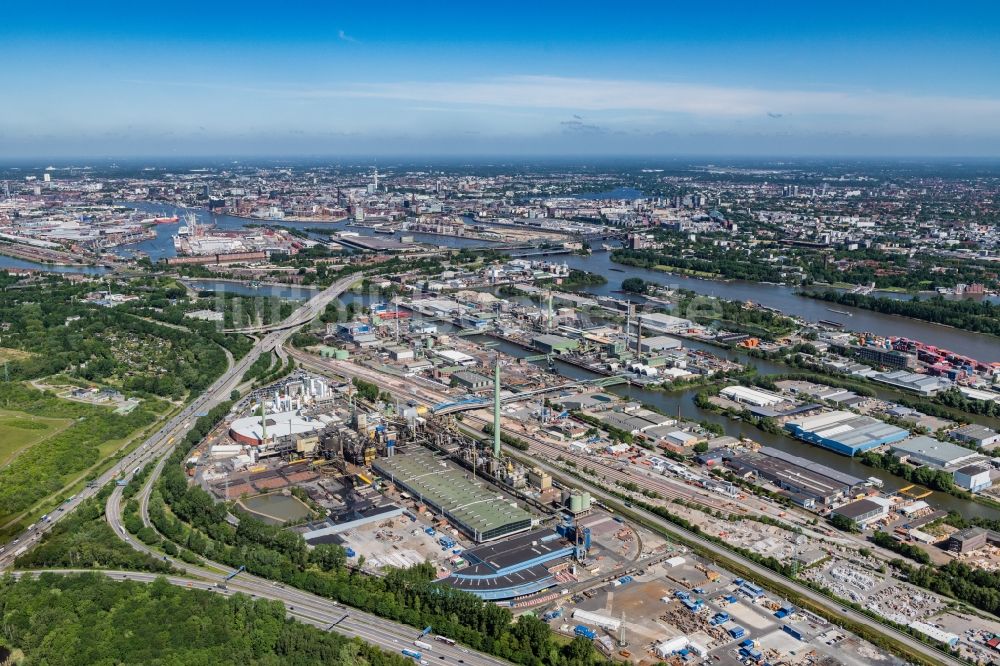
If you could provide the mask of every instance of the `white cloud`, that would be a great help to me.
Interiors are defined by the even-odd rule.
[[[929,130],[996,133],[1000,119],[1000,100],[984,98],[915,95],[865,90],[845,91],[788,90],[650,81],[589,79],[543,76],[518,76],[466,82],[417,81],[348,84],[336,89],[305,89],[290,93],[311,98],[354,98],[400,100],[440,105],[548,109],[581,112],[639,111],[684,115],[703,120],[717,119],[724,120],[762,119],[780,108],[783,115],[793,115],[801,121],[813,118],[817,127],[829,129],[833,126],[883,130],[897,132]]]
[[[349,35],[341,28],[337,33],[340,40],[352,43],[358,43],[357,39]]]

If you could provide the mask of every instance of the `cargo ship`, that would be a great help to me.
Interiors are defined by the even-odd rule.
[[[847,316],[853,316],[853,313],[846,311],[830,308],[826,308],[827,310],[828,311],[839,314]]]

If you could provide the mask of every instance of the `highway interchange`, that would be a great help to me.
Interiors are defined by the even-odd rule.
[[[446,395],[410,379],[391,377],[352,363],[321,359],[282,345],[295,330],[314,319],[332,301],[359,279],[349,275],[317,294],[281,323],[264,334],[249,351],[201,395],[174,416],[140,446],[101,475],[95,483],[66,502],[49,516],[48,521],[40,521],[0,551],[0,570],[8,569],[24,548],[33,546],[45,531],[105,485],[156,459],[157,465],[139,494],[142,520],[148,526],[148,496],[173,444],[184,436],[197,416],[228,399],[232,390],[238,386],[245,370],[262,354],[275,351],[282,359],[287,353],[303,367],[352,379],[356,377],[375,383],[401,400],[411,400],[429,406],[451,399]],[[158,554],[127,534],[121,522],[121,488],[116,488],[107,503],[107,518],[115,532],[133,547],[167,560],[190,577],[171,576],[167,579],[178,586],[199,587],[223,594],[241,592],[256,597],[283,601],[290,616],[329,630],[339,620],[335,630],[349,636],[356,636],[392,651],[412,646],[416,630],[357,610],[344,608],[336,602],[243,573],[226,582],[222,565],[207,563],[218,570],[194,566]],[[831,615],[843,617],[889,637],[931,661],[959,665],[961,661],[852,609],[844,608],[835,601],[795,581],[763,567],[719,545],[639,508],[631,509],[646,522],[679,539],[696,545],[705,553],[736,562],[759,578],[795,591]],[[429,658],[480,666],[494,666],[508,662],[458,646],[435,643]],[[596,484],[574,478],[573,484],[590,491],[593,496],[613,504],[619,501]],[[549,444],[519,432],[511,432],[537,451],[554,455]],[[157,578],[154,574],[106,571],[109,577],[147,582]],[[533,461],[557,477],[565,473],[538,458]],[[608,467],[613,476],[622,472]]]
[[[316,295],[257,341],[249,352],[233,365],[202,394],[169,420],[131,453],[111,467],[86,488],[8,545],[0,555],[0,570],[9,568],[23,549],[33,546],[46,531],[108,483],[130,474],[152,461],[158,461],[139,495],[143,520],[148,525],[148,499],[155,480],[161,471],[174,442],[182,439],[198,415],[228,400],[233,389],[239,385],[244,372],[261,354],[275,351],[282,359],[285,355],[282,345],[293,332],[319,315],[329,303],[347,290],[359,278],[349,275]],[[226,595],[243,593],[255,598],[283,601],[290,616],[326,630],[334,629],[347,636],[356,637],[391,651],[411,648],[417,633],[415,629],[358,610],[346,608],[331,600],[243,573],[227,581],[223,564],[209,563],[215,569],[195,566],[162,555],[129,535],[121,522],[122,487],[116,487],[108,500],[106,510],[107,520],[116,534],[135,549],[165,560],[188,576],[167,576],[167,581],[179,586],[203,589]],[[434,641],[431,651],[424,649],[424,661],[432,659],[475,666],[501,666],[509,662],[456,645],[452,646]],[[117,571],[101,571],[112,579],[151,582],[158,574]],[[45,570],[57,573],[80,573],[85,570]],[[13,574],[20,576],[33,573],[20,571]]]

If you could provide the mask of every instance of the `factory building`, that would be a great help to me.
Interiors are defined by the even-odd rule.
[[[898,370],[893,372],[872,374],[869,379],[907,391],[927,396],[933,395],[952,386],[951,382],[943,378],[917,373],[910,372],[906,370]]]
[[[644,313],[637,316],[643,327],[658,333],[664,333],[681,332],[694,327],[694,325],[691,320],[678,317],[671,315],[659,313]]]
[[[950,551],[962,554],[976,551],[983,548],[988,545],[1000,546],[1000,532],[977,527],[970,527],[957,531],[948,538],[947,547]]]
[[[736,385],[724,388],[719,392],[722,396],[736,402],[761,407],[767,407],[777,405],[787,400],[781,396],[768,391]]]
[[[451,374],[451,380],[454,385],[468,391],[478,391],[491,387],[492,381],[490,378],[478,373],[470,371],[461,371]]]
[[[838,410],[787,422],[785,426],[793,435],[805,441],[834,451],[843,455],[853,456],[886,444],[898,442],[909,436],[908,431],[867,416],[863,416],[848,412]]]
[[[753,473],[759,478],[767,481],[788,492],[796,503],[810,508],[817,505],[828,505],[865,489],[868,481],[842,472],[832,468],[765,445],[757,453],[747,453],[724,459],[725,464],[741,476]]]
[[[553,353],[560,354],[574,350],[579,347],[579,341],[561,336],[550,334],[542,334],[532,338],[532,345],[541,352],[547,354]]]
[[[657,336],[643,337],[640,342],[640,350],[644,353],[655,353],[670,350],[682,349],[682,340],[662,335]]]
[[[968,424],[957,429],[951,432],[950,436],[956,440],[974,445],[983,448],[987,448],[1000,443],[1000,434],[990,428],[976,424]]]
[[[232,422],[229,433],[232,439],[242,444],[259,447],[280,438],[312,435],[325,427],[327,422],[319,418],[312,418],[301,415],[296,411],[286,411],[267,415],[263,417],[256,415],[237,419]]]
[[[862,499],[840,506],[833,511],[831,515],[840,515],[853,521],[862,528],[871,522],[887,516],[891,507],[891,501],[878,497]]]
[[[902,461],[920,465],[927,465],[941,469],[958,466],[981,457],[975,451],[950,443],[942,441],[926,436],[918,436],[911,439],[891,445],[892,452]]]
[[[988,488],[992,485],[990,469],[987,466],[979,464],[968,464],[954,471],[953,476],[954,482],[958,487],[972,492],[976,492]]]
[[[631,413],[612,411],[590,414],[595,418],[599,419],[603,425],[616,428],[634,434],[639,434],[661,426],[673,426],[677,420],[645,409],[641,409]]]
[[[451,574],[442,581],[454,588],[474,594],[482,599],[493,601],[510,599],[538,592],[559,584],[557,576],[573,567],[572,558],[577,551],[575,541],[567,538],[567,534],[553,529],[543,529],[519,535],[493,543],[465,550],[462,555],[469,565]]]
[[[509,499],[470,478],[468,473],[436,457],[428,450],[374,460],[372,467],[375,471],[396,485],[404,489],[477,542],[489,541],[528,530],[532,525],[532,516]]]
[[[455,350],[435,350],[434,355],[452,365],[466,367],[470,367],[478,364],[478,360],[468,354]]]

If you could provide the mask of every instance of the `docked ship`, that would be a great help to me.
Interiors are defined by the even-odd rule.
[[[197,217],[193,214],[188,214],[185,219],[186,224],[179,227],[176,235],[172,237],[175,250],[178,254],[185,254],[188,248],[187,241],[190,237],[197,235],[198,228]]]

